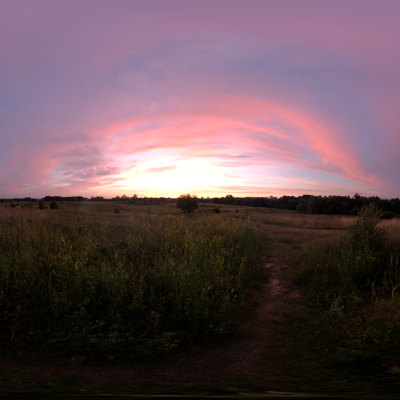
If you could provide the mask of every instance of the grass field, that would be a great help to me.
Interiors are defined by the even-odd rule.
[[[220,337],[237,337],[236,328],[251,314],[253,298],[261,281],[269,274],[266,262],[279,266],[287,293],[298,292],[300,297],[293,298],[288,295],[278,317],[271,321],[274,333],[265,338],[268,347],[260,355],[258,363],[265,363],[265,371],[273,365],[274,374],[305,380],[318,375],[314,368],[333,374],[331,379],[338,379],[339,370],[353,375],[353,369],[386,368],[381,375],[368,374],[370,382],[395,382],[400,371],[400,303],[399,299],[400,269],[400,220],[378,221],[368,232],[368,218],[363,226],[358,218],[299,214],[293,211],[220,205],[220,214],[214,214],[215,204],[199,205],[199,210],[187,217],[172,204],[146,205],[91,203],[61,203],[58,210],[0,206],[0,243],[1,271],[0,307],[5,316],[0,325],[0,340],[4,354],[24,354],[39,345],[73,364],[126,359],[140,361],[191,348],[197,339],[211,345]],[[238,289],[241,297],[232,314],[227,291],[232,286]],[[206,370],[218,377],[218,360],[209,359]],[[304,366],[315,371],[305,377]]]
[[[233,286],[244,294],[257,278],[259,255],[259,234],[250,218],[232,218],[225,214],[216,215],[207,209],[193,216],[185,216],[170,204],[156,207],[84,203],[79,205],[64,204],[57,210],[29,208],[0,208],[0,279],[1,283],[0,302],[4,317],[0,323],[0,338],[4,344],[17,348],[41,345],[63,352],[79,353],[81,357],[99,352],[136,358],[145,358],[152,354],[170,350],[194,335],[206,334],[211,323],[226,310],[229,304],[228,290]]]

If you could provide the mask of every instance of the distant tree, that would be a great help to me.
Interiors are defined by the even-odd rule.
[[[40,199],[38,203],[39,209],[44,209],[46,208],[44,200],[42,199],[41,201]]]
[[[184,213],[191,213],[196,209],[198,209],[198,200],[196,196],[195,195],[191,196],[190,194],[182,194],[177,199],[176,203],[176,207],[184,211]]]
[[[138,196],[139,195],[135,194],[131,197],[131,202],[135,204],[138,202]]]
[[[58,205],[56,201],[51,201],[50,206],[50,208],[56,210],[54,209],[58,209]]]
[[[230,194],[229,194],[225,196],[225,204],[232,205],[234,202],[234,197]]]

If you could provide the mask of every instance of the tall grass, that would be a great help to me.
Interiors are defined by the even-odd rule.
[[[347,228],[355,219],[354,217],[338,216],[325,216],[313,215],[292,214],[283,216],[282,215],[276,216],[265,216],[258,218],[266,223],[280,226],[284,226],[296,228],[307,229],[336,230],[346,230]]]
[[[210,321],[225,312],[229,306],[228,289],[233,285],[239,290],[249,285],[257,276],[257,264],[259,253],[259,235],[250,220],[232,220],[218,216],[193,218],[163,217],[150,215],[131,217],[117,221],[113,218],[98,221],[80,216],[80,220],[58,211],[23,209],[0,209],[0,309],[3,315],[0,321],[0,340],[7,345],[30,344],[63,350],[94,353],[108,350],[125,354],[146,356],[154,351],[168,350],[177,345],[184,337],[202,333],[208,328]]]
[[[382,342],[395,341],[399,342],[400,324],[400,297],[399,293],[400,285],[400,230],[398,224],[391,221],[380,222],[381,212],[372,204],[362,209],[358,218],[348,227],[348,231],[334,241],[316,244],[300,255],[296,263],[292,276],[293,281],[303,285],[309,298],[316,305],[327,307],[331,314],[342,319],[355,322],[358,331],[364,329],[363,340],[367,340],[373,334],[374,342]],[[361,336],[352,334],[353,338]]]

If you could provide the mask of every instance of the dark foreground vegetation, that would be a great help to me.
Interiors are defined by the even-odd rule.
[[[229,306],[228,290],[233,286],[243,293],[258,276],[259,234],[250,219],[232,219],[209,215],[186,218],[174,215],[117,215],[98,212],[98,220],[88,217],[76,210],[8,209],[1,207],[0,214],[0,342],[3,349],[17,350],[41,347],[53,351],[84,358],[90,356],[117,357],[135,360],[145,359],[152,354],[165,352],[190,340],[195,336],[208,335],[215,327],[215,321]]]
[[[381,223],[382,211],[372,202],[362,208],[357,219],[350,224],[345,234],[329,240],[315,244],[299,255],[292,273],[293,282],[303,285],[311,306],[321,309],[322,315],[328,322],[330,330],[333,322],[342,331],[341,344],[377,344],[387,346],[400,346],[400,224],[385,225]]]
[[[60,386],[71,372],[78,376],[87,369],[93,368],[89,379],[96,388],[98,374],[109,365],[115,367],[114,380],[121,379],[112,392],[109,384],[102,386],[104,393],[117,392],[130,383],[135,391],[142,379],[164,385],[166,378],[175,387],[207,376],[206,388],[210,385],[249,388],[249,382],[262,382],[272,390],[298,391],[351,390],[366,394],[396,392],[400,379],[400,219],[383,220],[379,205],[371,203],[361,207],[358,217],[307,214],[272,208],[203,203],[199,198],[198,208],[186,213],[173,202],[148,205],[123,202],[56,202],[59,207],[51,207],[49,202],[13,207],[8,203],[0,205],[0,347],[0,384],[21,387],[22,377],[30,386],[35,378],[43,386],[48,378],[48,369],[58,365],[53,375]],[[25,371],[28,359],[36,368],[44,356],[42,376],[34,378]],[[229,304],[228,289],[233,286],[239,291],[238,302]],[[22,372],[16,377],[11,372],[19,357]],[[280,295],[273,294],[273,287],[280,289]],[[259,264],[260,249],[265,256]],[[271,275],[270,281],[259,278]]]

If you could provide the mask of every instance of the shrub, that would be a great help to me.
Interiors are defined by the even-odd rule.
[[[115,208],[114,211],[114,213],[120,213],[120,209],[119,208]]]
[[[370,204],[362,207],[356,220],[348,226],[348,230],[349,236],[352,246],[358,249],[370,248],[374,251],[381,251],[386,243],[387,236],[387,232],[385,228],[378,228],[377,226],[382,218],[383,212],[377,207],[375,203]]]
[[[349,215],[352,216],[357,216],[359,214],[360,210],[358,207],[355,207],[349,211]]]
[[[59,208],[57,202],[55,201],[51,201],[50,205],[50,209],[51,209],[55,210]]]
[[[220,208],[217,207],[213,209],[213,211],[216,215],[217,214],[221,212]]]
[[[341,249],[341,258],[338,265],[339,271],[343,278],[352,279],[355,284],[361,285],[375,283],[377,286],[381,284],[390,259],[390,255],[385,248],[387,240],[387,230],[384,228],[378,228],[377,226],[382,217],[382,211],[378,209],[375,203],[370,204],[362,207],[356,220],[348,226],[348,231]]]
[[[315,246],[303,255],[295,274],[295,280],[303,283],[312,278],[312,285],[326,288],[338,281],[351,280],[358,288],[370,288],[373,282],[376,287],[383,284],[385,277],[390,268],[391,250],[388,245],[386,228],[379,228],[378,224],[383,212],[377,208],[376,204],[372,203],[362,207],[356,220],[348,226],[348,230],[344,236],[332,244]]]
[[[389,219],[398,218],[398,215],[390,211],[384,211],[382,215],[382,219]]]
[[[394,224],[388,231],[378,226],[382,213],[374,203],[361,208],[358,218],[348,228],[346,234],[330,243],[320,243],[301,254],[295,265],[292,276],[292,280],[303,285],[310,305],[325,308],[324,318],[327,318],[326,332],[331,329],[330,314],[336,319],[340,316],[343,326],[349,334],[345,341],[354,343],[358,345],[363,342],[372,342],[378,344],[399,343],[400,327],[398,321],[400,298],[398,294],[399,284],[400,232]]]
[[[12,208],[16,208],[16,203],[10,202],[9,206]]]
[[[195,195],[191,196],[190,194],[186,194],[186,195],[182,194],[177,199],[176,203],[176,207],[184,211],[184,213],[191,213],[196,209],[198,209],[198,200],[196,196]]]
[[[46,207],[44,200],[39,200],[38,205],[39,209],[45,209]]]

